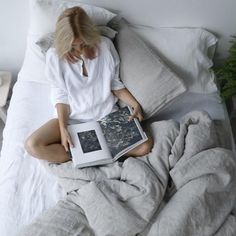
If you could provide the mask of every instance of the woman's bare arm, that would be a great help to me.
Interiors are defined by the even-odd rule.
[[[55,105],[57,106],[56,107],[58,115],[59,124],[61,135],[61,142],[67,152],[69,151],[69,144],[72,148],[73,146],[73,144],[70,136],[67,130],[67,126],[70,112],[70,106],[66,104],[59,103]]]
[[[134,109],[133,114],[129,119],[130,120],[136,117],[138,118],[140,122],[143,120],[142,110],[140,105],[133,95],[131,94],[127,88],[121,88],[123,89],[116,90],[112,90],[113,94],[119,99],[128,105],[129,105]]]
[[[70,109],[69,105],[61,103],[57,103],[56,106],[58,117],[60,129],[68,127],[67,126],[68,121],[70,110]]]
[[[128,90],[129,89],[123,88],[122,89],[116,90],[112,90],[113,93],[116,97],[132,107],[134,107],[138,105],[138,103],[136,99],[134,97]]]

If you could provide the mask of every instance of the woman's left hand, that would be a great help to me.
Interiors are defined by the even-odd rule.
[[[137,119],[141,122],[143,119],[142,109],[140,105],[138,104],[134,106],[133,109],[133,113],[130,117],[129,115],[129,121],[130,121],[135,118],[139,118]]]

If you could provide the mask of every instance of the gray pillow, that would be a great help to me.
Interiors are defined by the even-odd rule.
[[[45,54],[46,54],[47,50],[52,46],[54,38],[54,33],[48,33],[39,39],[36,43],[40,48],[42,53]],[[117,34],[117,31],[107,26],[97,26],[98,30],[99,30],[100,34],[111,39],[112,40],[114,39],[116,34]]]
[[[180,78],[164,64],[160,57],[149,48],[134,31],[131,30],[125,21],[122,19],[117,22],[111,22],[108,26],[115,27],[118,32],[115,38],[115,45],[118,51],[121,60],[120,67],[120,77],[126,87],[133,95],[141,105],[144,113],[144,119],[147,119],[157,114],[159,110],[165,106],[178,96],[186,91],[186,88],[181,78]]]

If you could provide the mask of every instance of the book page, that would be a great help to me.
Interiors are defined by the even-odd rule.
[[[128,117],[132,114],[131,113],[128,107],[125,107],[115,112],[111,113],[103,118],[99,121],[98,121],[100,125],[110,151],[112,155],[112,157],[117,159],[117,155],[125,150],[126,152],[133,148],[136,144],[140,144],[145,138],[146,141],[146,136],[144,132],[141,130],[141,126],[136,124],[137,120],[134,119],[130,121],[128,121]]]
[[[74,148],[70,148],[72,156],[72,159],[75,165],[79,165],[81,164],[93,162],[101,160],[106,159],[112,158],[101,129],[100,125],[95,121],[91,121],[93,122],[89,122],[71,125],[68,126],[68,130],[71,136],[73,144],[74,144]]]

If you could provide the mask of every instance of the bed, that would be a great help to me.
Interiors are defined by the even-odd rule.
[[[152,153],[146,157],[130,158],[123,163],[116,163],[108,167],[90,168],[80,171],[74,170],[70,163],[56,165],[39,161],[27,154],[24,148],[24,142],[27,136],[53,116],[53,109],[50,99],[50,86],[44,75],[44,54],[39,46],[38,40],[52,29],[55,10],[60,10],[78,3],[74,1],[54,1],[31,0],[31,24],[27,39],[27,47],[24,62],[14,87],[4,131],[0,162],[0,235],[93,235],[150,235],[236,235],[236,178],[235,149],[228,117],[225,106],[221,102],[211,69],[217,38],[207,30],[196,28],[156,28],[125,24],[119,16],[111,23],[115,14],[102,10],[98,13],[91,5],[86,5],[85,9],[98,20],[100,25],[109,25],[103,34],[113,39],[121,58],[121,77],[133,93],[139,98],[145,109],[146,119],[144,123],[156,139]],[[158,54],[158,61],[167,73],[172,72],[170,79],[182,77],[184,88],[181,83],[169,85],[174,91],[165,89],[162,83],[155,85],[150,82],[149,86],[154,87],[156,93],[142,93],[127,75],[131,73],[122,63],[130,59],[122,40],[128,40],[137,34],[140,41],[136,45],[145,45],[153,58],[153,52]],[[137,69],[135,58],[132,65]],[[118,38],[116,32],[123,37]],[[168,95],[163,95],[164,89]],[[155,104],[150,104],[153,98]],[[185,64],[189,65],[188,71]]]

